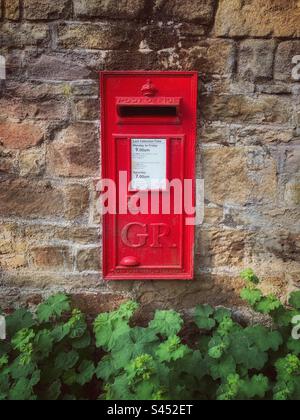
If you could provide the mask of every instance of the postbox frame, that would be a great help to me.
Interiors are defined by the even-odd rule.
[[[184,280],[189,281],[194,279],[194,258],[195,236],[195,226],[189,226],[192,233],[192,237],[190,261],[190,271],[183,274],[179,273],[165,274],[155,273],[155,265],[148,269],[153,272],[133,273],[129,278],[128,273],[108,274],[106,270],[107,255],[113,251],[113,259],[117,256],[116,250],[110,250],[106,248],[107,236],[106,230],[102,228],[102,256],[103,278],[108,281],[122,281],[161,280],[166,281],[175,280]],[[100,79],[100,95],[101,101],[100,119],[101,159],[105,158],[106,152],[105,119],[104,104],[105,78],[111,76],[122,76],[126,75],[151,77],[152,76],[174,77],[179,76],[188,76],[192,78],[192,91],[194,94],[192,98],[192,102],[195,108],[195,112],[197,112],[198,90],[198,72],[194,71],[149,71],[135,70],[133,71],[102,71],[99,73]],[[170,139],[175,138],[182,138],[182,147],[185,151],[185,134],[179,135],[168,133],[168,126],[181,124],[177,118],[164,123],[166,127],[165,133],[153,134],[129,134],[123,135],[116,133],[112,133],[112,137],[121,137],[130,139],[139,137],[144,138],[166,138],[167,142],[167,179],[169,179],[169,165],[168,160]],[[190,140],[196,154],[197,127],[196,123],[194,129],[195,133]],[[106,165],[101,164],[101,173],[102,179],[107,177]],[[152,125],[153,122],[141,119],[140,122],[144,125]],[[193,173],[193,178],[195,181],[196,173],[196,163],[194,158]],[[196,196],[196,185],[194,181],[193,186],[193,201]],[[122,118],[118,115],[118,124],[123,125]],[[136,124],[136,121],[130,121],[127,119],[126,124]],[[164,268],[172,270],[175,266],[166,266]],[[182,221],[182,226],[184,223],[184,215],[181,215]],[[105,223],[106,215],[102,219],[102,223]],[[181,249],[181,256],[181,262],[183,258],[182,254],[183,250]],[[113,162],[115,173],[116,171],[115,162]],[[118,268],[117,262],[115,259],[115,267]],[[130,179],[131,177],[131,164],[130,162]],[[117,215],[112,215],[113,218],[117,218]],[[116,236],[116,231],[112,233]],[[115,240],[115,248],[117,244]],[[147,269],[147,266],[142,267]],[[176,98],[181,100],[183,98]],[[179,120],[181,116],[179,113]]]

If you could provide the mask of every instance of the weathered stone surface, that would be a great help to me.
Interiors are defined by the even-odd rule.
[[[231,128],[230,133],[230,144],[250,146],[258,145],[287,144],[292,142],[295,138],[293,129],[273,128],[264,127],[256,126],[250,126],[246,127],[243,126],[239,127],[235,127]]]
[[[1,222],[0,227],[0,255],[12,253],[13,251],[13,242],[14,238],[13,236],[12,227]]]
[[[296,175],[300,176],[300,147],[298,144],[298,146],[291,148],[287,149],[285,152],[284,164],[282,172],[294,175]]]
[[[66,18],[70,17],[71,13],[71,4],[70,0],[24,0],[24,18],[30,20],[53,20],[62,18]]]
[[[0,197],[1,197],[0,206],[0,215],[5,216],[34,217],[38,218],[48,216],[59,216],[64,214],[64,210],[63,197],[61,192],[53,187],[51,184],[46,182],[33,183],[20,179],[1,182]]]
[[[99,171],[99,142],[97,132],[97,128],[91,124],[74,124],[59,132],[54,141],[48,146],[47,161],[47,169],[50,174],[60,176],[74,176],[83,177],[96,175],[97,171]]]
[[[7,19],[14,20],[18,20],[20,16],[20,0],[9,0],[5,5],[5,16]]]
[[[90,195],[89,191],[85,186],[77,184],[72,184],[74,185],[69,185],[64,188],[65,200],[66,203],[65,208],[65,216],[69,221],[74,221],[81,218],[86,215],[87,211],[89,207],[89,199]]]
[[[273,67],[274,55],[276,44],[274,40],[248,40],[241,42],[240,47],[238,63],[238,73],[239,77],[245,80],[253,82],[263,81],[269,79],[273,78]]]
[[[250,150],[246,151],[241,148],[219,148],[217,149],[208,149],[204,151],[203,161],[205,185],[205,196],[207,200],[213,203],[222,205],[225,203],[245,204],[253,202],[260,203],[276,199],[277,191],[277,166],[275,160],[260,150],[257,153]],[[224,168],[224,162],[226,162],[226,168]]]
[[[176,25],[172,22],[159,22],[154,24],[148,25],[142,28],[141,37],[141,42],[139,48],[140,51],[145,52],[153,50],[159,50],[171,48],[176,48],[181,41],[183,34],[182,36],[179,28],[178,30],[178,25]]]
[[[256,93],[263,94],[283,95],[298,94],[294,91],[297,91],[298,87],[297,85],[290,83],[286,83],[282,81],[277,81],[271,80],[268,82],[262,82],[257,85],[256,86]]]
[[[37,269],[43,269],[51,271],[61,271],[70,270],[72,265],[72,258],[69,250],[67,247],[45,246],[39,246],[41,247],[32,248],[30,251],[30,258],[31,256],[33,266]]]
[[[0,223],[0,269],[7,270],[11,270],[20,268],[26,266],[27,264],[25,253],[26,253],[26,247],[25,242],[22,241],[22,238],[16,237],[13,225],[11,224],[6,224]]]
[[[292,122],[293,112],[292,103],[287,99],[279,97],[275,97],[270,95],[264,95],[252,97],[241,95],[226,95],[216,96],[210,95],[210,96],[202,98],[202,102],[199,103],[206,120],[211,121],[223,121],[235,123],[239,122],[250,123],[255,123],[259,124],[266,123],[287,124]]]
[[[60,47],[68,49],[97,49],[101,50],[128,49],[135,47],[137,48],[140,42],[140,32],[139,28],[136,28],[131,25],[124,24],[121,32],[119,24],[110,23],[88,24],[75,24],[61,24],[58,29],[58,40]]]
[[[284,196],[286,204],[292,206],[299,206],[300,204],[300,176],[298,180],[291,181],[286,185],[285,192]]]
[[[56,226],[43,225],[36,223],[38,224],[33,224],[23,227],[18,226],[16,229],[18,229],[19,235],[23,234],[28,242],[37,244],[43,241],[54,242],[62,242],[66,245],[71,246],[75,244],[80,245],[84,245],[95,244],[100,240],[100,236],[97,228],[93,228],[85,226],[70,226],[66,227]]]
[[[24,120],[25,119],[48,120],[58,120],[62,121],[68,119],[70,111],[69,110],[69,104],[67,100],[53,100],[27,101],[24,97],[20,102],[20,99],[2,98],[0,104],[0,119],[7,119],[7,118]]]
[[[63,82],[59,83],[59,82],[48,83],[39,81],[34,82],[28,81],[24,82],[16,80],[6,81],[5,88],[5,98],[10,98],[10,103],[14,103],[13,98],[23,99],[19,102],[20,106],[23,105],[23,101],[36,101],[34,102],[39,103],[38,101],[46,102],[50,100],[60,100],[67,97],[66,92],[67,94],[69,87],[72,92],[72,87],[67,84]],[[4,100],[2,97],[1,102],[1,107]]]
[[[133,19],[138,17],[143,11],[147,3],[147,0],[117,0],[119,1],[111,0],[74,0],[74,11],[76,17],[100,17],[116,19]]]
[[[1,145],[8,149],[26,149],[30,147],[35,146],[39,144],[44,140],[45,136],[45,132],[46,128],[44,123],[31,122],[27,121],[21,122],[19,123],[10,121],[0,121],[0,145]]]
[[[210,230],[202,229],[197,236],[196,245],[196,253],[199,254],[199,261],[201,269],[232,266],[237,268],[243,266],[247,250],[247,244],[251,235],[248,231],[213,229]]]
[[[283,231],[284,232],[276,232],[275,236],[270,236],[265,240],[264,244],[267,252],[274,254],[278,258],[282,259],[284,261],[289,261],[291,260],[300,262],[300,234],[296,234]]]
[[[6,272],[2,282],[0,293],[7,287],[10,288],[15,287],[19,289],[19,293],[15,294],[17,303],[19,298],[23,303],[24,301],[22,297],[26,296],[27,288],[29,288],[29,292],[36,291],[42,292],[44,298],[50,295],[56,294],[58,292],[64,292],[68,294],[75,293],[75,292],[80,293],[84,289],[86,293],[98,291],[106,292],[103,289],[103,283],[100,278],[99,274],[85,274],[87,273],[79,274],[75,274],[70,272],[48,271],[36,270],[33,274],[33,270],[19,270],[18,273],[9,271]]]
[[[17,152],[15,151],[9,150],[9,151],[5,149],[2,147],[0,147],[0,176],[2,177],[9,174],[17,174],[18,172]]]
[[[125,68],[129,70],[158,70],[163,68],[158,59],[157,52],[149,52],[145,53],[137,52],[115,51],[109,51],[105,57],[104,70],[121,70]]]
[[[71,295],[73,306],[80,309],[84,312],[92,316],[95,316],[101,313],[115,310],[123,303],[124,303],[130,299],[125,296],[116,294],[106,293],[75,293]]]
[[[77,258],[77,267],[78,271],[82,272],[85,271],[95,271],[99,272],[99,271],[101,267],[101,258],[100,249],[98,248],[85,248],[87,249],[82,249],[78,251]]]
[[[180,53],[180,63],[184,70],[197,70],[202,74],[207,76],[212,75],[228,75],[232,74],[234,62],[235,47],[231,41],[225,40],[215,40],[209,39],[205,41],[197,42],[197,45],[187,50],[182,50]]]
[[[88,206],[88,200],[89,192],[84,186],[78,185],[73,185],[63,188],[58,187],[48,181],[30,181],[21,178],[17,179],[0,181],[0,216],[41,219],[48,218],[63,219],[72,220],[83,215],[86,211]]]
[[[81,62],[72,57],[63,55],[59,55],[53,56],[45,54],[40,57],[32,60],[29,56],[27,60],[28,64],[28,74],[31,79],[40,80],[73,80],[88,79],[91,75],[91,70],[88,68],[86,63]]]
[[[239,37],[243,36],[256,37],[264,37],[272,35],[276,37],[300,37],[299,21],[300,17],[300,10],[297,1],[275,0],[252,0],[246,2],[242,0],[220,0],[215,23],[215,32],[217,36],[222,36]]]
[[[4,47],[8,48],[15,47],[20,48],[25,46],[29,46],[42,45],[47,41],[49,34],[48,26],[44,24],[18,23],[1,23],[1,30],[0,47]]]
[[[85,98],[77,101],[76,102],[75,114],[77,122],[78,121],[94,121],[99,119],[100,112],[100,108],[99,99],[97,98]]]
[[[293,70],[297,63],[293,63],[293,59],[296,55],[300,56],[300,41],[287,41],[279,44],[276,54],[275,63],[275,71],[274,75],[275,79],[282,81],[298,81],[293,79]]]
[[[24,177],[29,176],[40,176],[44,173],[45,169],[45,152],[44,148],[40,149],[33,149],[22,151],[19,156],[19,165],[20,175]]]
[[[199,130],[199,145],[201,145],[201,143],[214,143],[218,144],[227,145],[229,144],[230,131],[230,127],[226,126],[217,127],[215,126],[208,125],[203,127]]]
[[[6,255],[0,256],[0,269],[7,270],[14,270],[22,268],[26,266],[26,259],[24,254],[10,254]]]
[[[203,37],[209,33],[209,28],[205,25],[201,25],[195,22],[183,22],[179,24],[172,22],[172,26],[175,27],[180,37],[180,44],[178,45],[180,48],[187,49],[195,46],[198,42],[203,41]],[[165,23],[169,25],[169,22]]]
[[[225,216],[223,222],[225,226],[237,228],[241,228],[253,231],[265,230],[272,231],[272,229],[283,230],[284,229],[295,232],[300,232],[300,226],[298,222],[300,215],[300,210],[295,207],[294,208],[287,203],[281,203],[284,205],[275,208],[267,204],[263,206],[251,205],[246,207],[238,206],[228,206],[225,210]]]
[[[224,216],[224,212],[222,207],[214,206],[216,207],[211,206],[207,206],[206,208],[205,206],[204,219],[204,223],[207,224],[215,225],[215,226],[222,222]]]
[[[8,48],[1,48],[0,46],[0,55],[1,55],[5,58],[6,70],[6,76],[5,87],[9,80],[16,78],[19,78],[23,73],[22,69],[23,59],[23,55],[20,51],[16,50],[11,50]],[[2,84],[0,81],[0,94],[4,89],[4,85],[2,80]],[[3,88],[2,86],[3,83]]]
[[[208,24],[212,21],[214,10],[214,0],[186,0],[184,3],[180,0],[155,0],[155,11],[159,13],[160,15],[178,20],[196,21],[204,24]]]
[[[269,273],[281,279],[283,285],[286,279],[285,273],[299,270],[299,249],[299,234],[292,233],[286,230],[286,228],[280,229],[276,229],[272,227],[270,230],[262,230],[252,237],[248,261],[247,265],[250,265],[258,274],[261,278],[268,277],[266,273],[269,268]],[[282,287],[282,295],[284,294],[284,290]]]
[[[134,294],[142,306],[140,315],[148,313],[158,308],[163,309],[186,309],[193,308],[197,305],[202,303],[206,304],[230,306],[243,306],[239,296],[240,291],[245,283],[237,276],[201,273],[195,281],[189,284],[182,282],[172,282],[173,287],[168,286],[168,282],[139,282],[135,287]],[[196,267],[201,267],[197,263]]]

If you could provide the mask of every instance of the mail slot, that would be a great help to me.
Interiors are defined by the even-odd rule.
[[[187,280],[193,278],[194,268],[194,225],[190,222],[195,210],[195,146],[196,138],[197,72],[135,72],[101,72],[101,131],[102,153],[102,180],[107,182],[107,188],[102,191],[113,205],[109,205],[103,217],[103,275],[106,280]],[[190,196],[190,206],[186,207],[187,195]]]

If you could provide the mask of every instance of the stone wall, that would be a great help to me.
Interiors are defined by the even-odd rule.
[[[292,58],[300,53],[300,0],[6,0],[2,0],[0,28],[0,54],[7,59],[7,79],[0,84],[0,305],[35,304],[43,296],[58,290],[69,291],[80,306],[88,305],[91,312],[110,308],[129,297],[137,298],[146,310],[155,307],[190,308],[201,302],[236,307],[241,305],[238,295],[241,284],[238,275],[241,269],[251,266],[264,278],[263,289],[274,293],[285,299],[290,290],[300,285],[300,83],[292,79]],[[196,231],[196,278],[194,282],[142,282],[104,283],[99,276],[101,247],[101,225],[95,210],[94,182],[100,174],[98,70],[198,70],[200,78],[198,152],[198,175],[206,180],[206,212],[204,225]]]

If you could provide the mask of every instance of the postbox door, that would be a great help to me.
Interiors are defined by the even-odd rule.
[[[116,187],[116,214],[105,214],[103,222],[103,268],[105,279],[192,279],[193,272],[194,227],[186,223],[188,216],[185,211],[186,187],[193,201],[195,184],[194,174],[195,156],[195,124],[197,77],[196,73],[147,73],[133,72],[124,73],[102,73],[102,137],[103,177],[114,180]],[[150,97],[144,96],[140,91],[148,84],[157,90],[157,95]],[[174,88],[178,82],[178,89]]]

